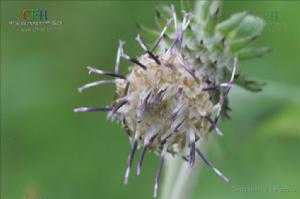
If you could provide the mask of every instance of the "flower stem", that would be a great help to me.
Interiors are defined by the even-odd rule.
[[[189,162],[185,162],[179,157],[172,157],[171,155],[166,158],[166,175],[165,173],[162,189],[161,199],[190,199],[194,189],[198,181],[198,178],[201,172],[201,169],[203,164],[198,157],[192,169],[188,163]],[[207,148],[207,144],[208,140],[198,140],[197,144],[200,149],[205,152]]]
[[[173,186],[174,185],[180,168],[183,163],[182,159],[180,157],[176,156],[172,156],[171,154],[167,154],[165,165],[165,173],[161,191],[161,195],[160,198],[163,199],[169,199],[171,195]]]

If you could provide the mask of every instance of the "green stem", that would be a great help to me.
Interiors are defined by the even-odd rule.
[[[170,197],[174,183],[176,180],[176,178],[180,168],[183,163],[182,158],[177,156],[172,156],[171,154],[167,154],[166,160],[165,163],[165,173],[161,191],[160,199],[170,199]]]
[[[190,199],[194,189],[197,183],[201,170],[203,164],[198,157],[193,168],[190,168],[189,163],[185,162],[179,157],[175,157],[169,156],[166,160],[166,172],[162,189],[161,199]],[[197,147],[201,148],[201,150],[205,152],[207,148],[207,144],[208,140],[199,140],[197,143]]]

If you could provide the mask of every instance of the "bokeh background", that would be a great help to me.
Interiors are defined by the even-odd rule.
[[[141,177],[131,175],[128,187],[122,184],[128,154],[130,149],[128,138],[119,125],[106,121],[105,113],[90,113],[74,114],[73,108],[79,106],[92,106],[109,104],[115,88],[111,85],[89,89],[81,94],[76,89],[83,84],[96,80],[97,76],[87,74],[86,65],[94,65],[109,70],[113,68],[119,39],[127,40],[125,50],[132,55],[137,55],[142,52],[134,40],[138,31],[134,23],[139,22],[154,27],[154,1],[88,1],[45,2],[25,1],[1,1],[1,199],[45,199],[120,198],[141,199],[152,198],[155,171],[158,163],[158,158],[153,154],[147,155]],[[224,5],[223,19],[235,11],[248,10],[266,19],[266,28],[262,35],[256,42],[256,46],[269,46],[274,50],[263,58],[240,63],[241,70],[268,84],[261,93],[251,93],[235,87],[230,95],[231,115],[232,119],[222,122],[221,127],[225,133],[224,138],[215,138],[209,152],[209,158],[232,180],[228,183],[224,183],[209,169],[205,167],[193,194],[193,198],[300,198],[300,77],[300,36],[299,15],[300,1],[226,1]],[[64,25],[46,32],[22,32],[18,27],[8,24],[12,20],[19,20],[20,11],[30,8],[47,9],[49,19],[62,20]],[[128,64],[122,61],[122,72],[126,73]]]

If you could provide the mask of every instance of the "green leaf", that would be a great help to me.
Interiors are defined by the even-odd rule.
[[[259,48],[247,48],[242,50],[237,53],[237,55],[240,60],[244,60],[253,58],[260,57],[266,54],[267,53],[271,52],[271,48],[267,47],[263,47]]]
[[[206,19],[208,18],[209,14],[210,7],[213,1],[208,1],[202,0],[204,1],[197,1],[195,4],[195,8],[194,13],[195,11],[195,17],[197,21],[202,22],[200,21],[205,22]]]
[[[256,36],[252,37],[247,37],[239,39],[231,40],[228,41],[228,45],[232,52],[236,52],[241,49],[248,45],[248,44],[256,39]]]
[[[229,113],[232,109],[230,108],[229,103],[228,97],[226,97],[224,102],[223,107],[221,110],[221,115],[222,119],[229,119],[231,118],[229,114]]]
[[[232,31],[237,28],[244,19],[248,14],[249,13],[245,11],[243,12],[237,13],[233,15],[228,19],[222,22],[217,25],[217,30],[220,32],[222,36],[226,36]]]
[[[165,21],[169,18],[170,18],[171,15],[170,10],[166,5],[162,5],[158,4],[157,5],[155,9],[155,21],[158,28],[161,29],[165,26]]]
[[[251,15],[247,15],[242,21],[236,30],[231,33],[230,32],[229,38],[240,38],[255,37],[259,35],[262,31],[265,25],[265,23],[263,19],[259,17]]]
[[[160,33],[157,31],[153,29],[151,29],[139,23],[136,23],[136,25],[139,31],[141,31],[141,36],[144,41],[148,44],[150,44],[154,42],[159,35]]]
[[[189,0],[180,0],[181,8],[183,10],[187,12],[190,12],[192,9],[191,1]]]
[[[217,23],[217,16],[215,15],[211,16],[207,19],[207,20],[205,25],[204,28],[206,35],[212,36],[215,30],[215,27]]]
[[[244,75],[239,75],[235,81],[235,84],[247,90],[254,92],[258,92],[262,90],[262,87],[266,84],[264,83],[263,83],[250,79]]]

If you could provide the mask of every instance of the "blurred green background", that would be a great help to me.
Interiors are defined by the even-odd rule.
[[[73,108],[79,106],[92,106],[109,104],[114,94],[114,87],[110,85],[90,89],[79,95],[77,88],[86,83],[96,80],[97,76],[89,76],[85,66],[94,65],[109,70],[113,68],[119,38],[127,41],[125,49],[130,55],[137,55],[142,52],[134,40],[138,31],[135,26],[136,21],[154,27],[154,2],[148,1],[92,1],[88,2],[72,1],[62,2],[56,1],[33,2],[1,1],[1,199],[45,199],[120,198],[141,199],[152,198],[155,171],[158,163],[158,157],[152,154],[147,155],[141,177],[131,175],[128,186],[123,185],[123,178],[128,154],[130,149],[128,138],[119,125],[106,121],[106,113],[90,113],[74,114]],[[300,36],[299,15],[300,1],[226,1],[224,4],[223,19],[235,11],[248,10],[264,18],[267,24],[262,36],[255,42],[257,46],[270,46],[274,51],[260,59],[240,63],[241,70],[267,83],[263,93],[249,93],[235,86],[231,95],[232,120],[223,121],[221,127],[225,133],[224,138],[215,137],[209,153],[209,158],[232,180],[228,183],[224,183],[209,169],[205,167],[192,198],[300,198],[300,75]],[[9,21],[18,20],[22,10],[32,8],[47,9],[49,20],[63,20],[63,25],[47,32],[23,32],[17,27],[9,24]],[[122,64],[122,72],[126,74],[128,62]],[[252,191],[236,191],[251,187]]]

